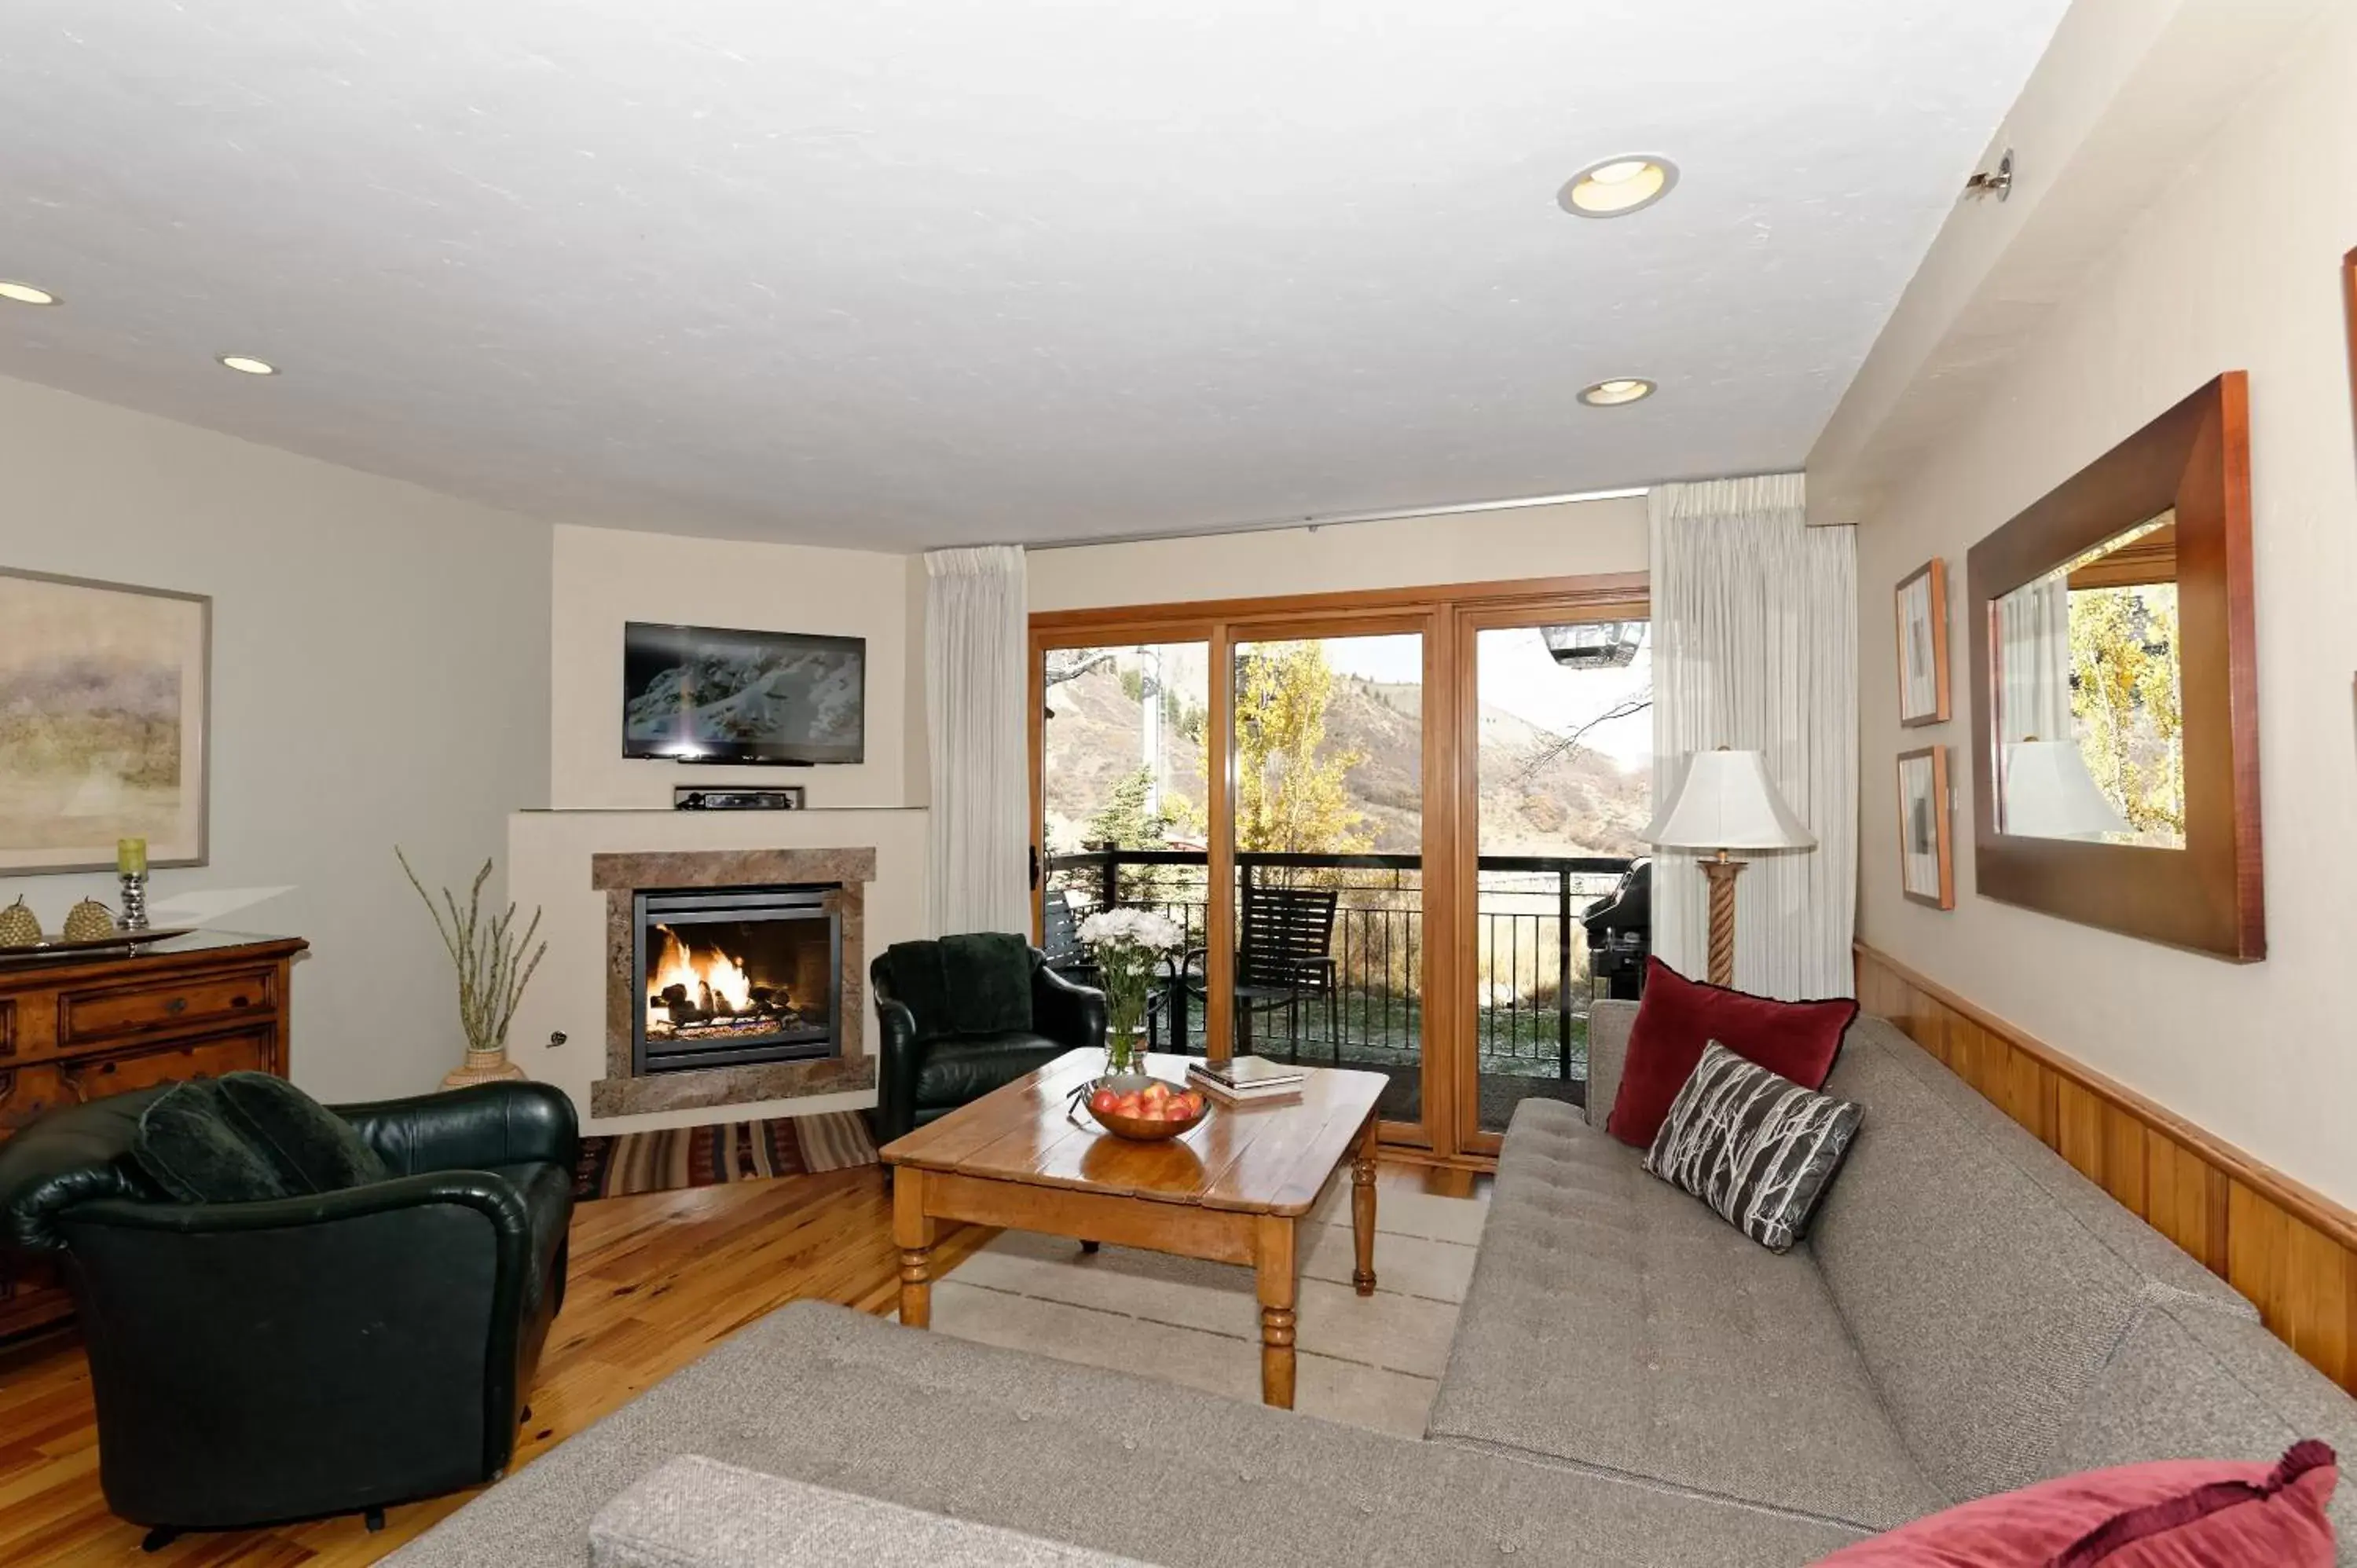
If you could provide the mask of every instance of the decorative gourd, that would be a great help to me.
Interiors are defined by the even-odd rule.
[[[114,935],[116,929],[113,913],[107,907],[94,900],[85,899],[72,908],[67,915],[62,934],[67,941],[86,941],[101,940]]]
[[[15,903],[0,910],[0,949],[16,949],[38,945],[43,940],[43,933],[38,918],[19,897]]]

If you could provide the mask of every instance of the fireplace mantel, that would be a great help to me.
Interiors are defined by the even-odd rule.
[[[868,1090],[875,1086],[875,1066],[865,1047],[865,910],[866,887],[877,878],[877,852],[872,848],[824,847],[601,853],[590,855],[590,886],[606,895],[606,1076],[590,1084],[590,1111],[597,1117],[670,1112]],[[634,892],[650,888],[675,889],[833,883],[841,886],[842,978],[839,1012],[840,1054],[834,1058],[633,1076],[633,1021],[646,1007],[633,974]]]

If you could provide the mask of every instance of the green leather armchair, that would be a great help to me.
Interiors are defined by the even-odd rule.
[[[131,1154],[141,1113],[169,1084],[51,1112],[0,1146],[0,1237],[20,1251],[56,1256],[78,1300],[96,1409],[101,1487],[113,1513],[151,1529],[151,1551],[183,1530],[238,1528],[355,1511],[377,1527],[383,1507],[480,1483],[504,1472],[542,1346],[564,1296],[577,1130],[571,1101],[548,1084],[503,1081],[422,1097],[334,1107],[390,1167],[391,1178],[339,1190],[244,1203],[172,1202],[145,1176]]]

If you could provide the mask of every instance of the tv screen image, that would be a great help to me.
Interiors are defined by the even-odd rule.
[[[865,639],[855,638],[633,623],[625,625],[623,756],[716,763],[857,763],[864,760]]]

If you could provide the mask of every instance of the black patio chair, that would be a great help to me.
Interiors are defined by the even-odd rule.
[[[1340,1064],[1339,965],[1331,950],[1340,893],[1333,889],[1277,887],[1246,882],[1243,894],[1234,977],[1238,1052],[1254,1054],[1255,1015],[1285,1010],[1288,1059],[1298,1060],[1303,1002],[1323,1000],[1332,1062]],[[1186,955],[1179,982],[1197,999],[1208,999],[1207,950],[1194,948]]]

